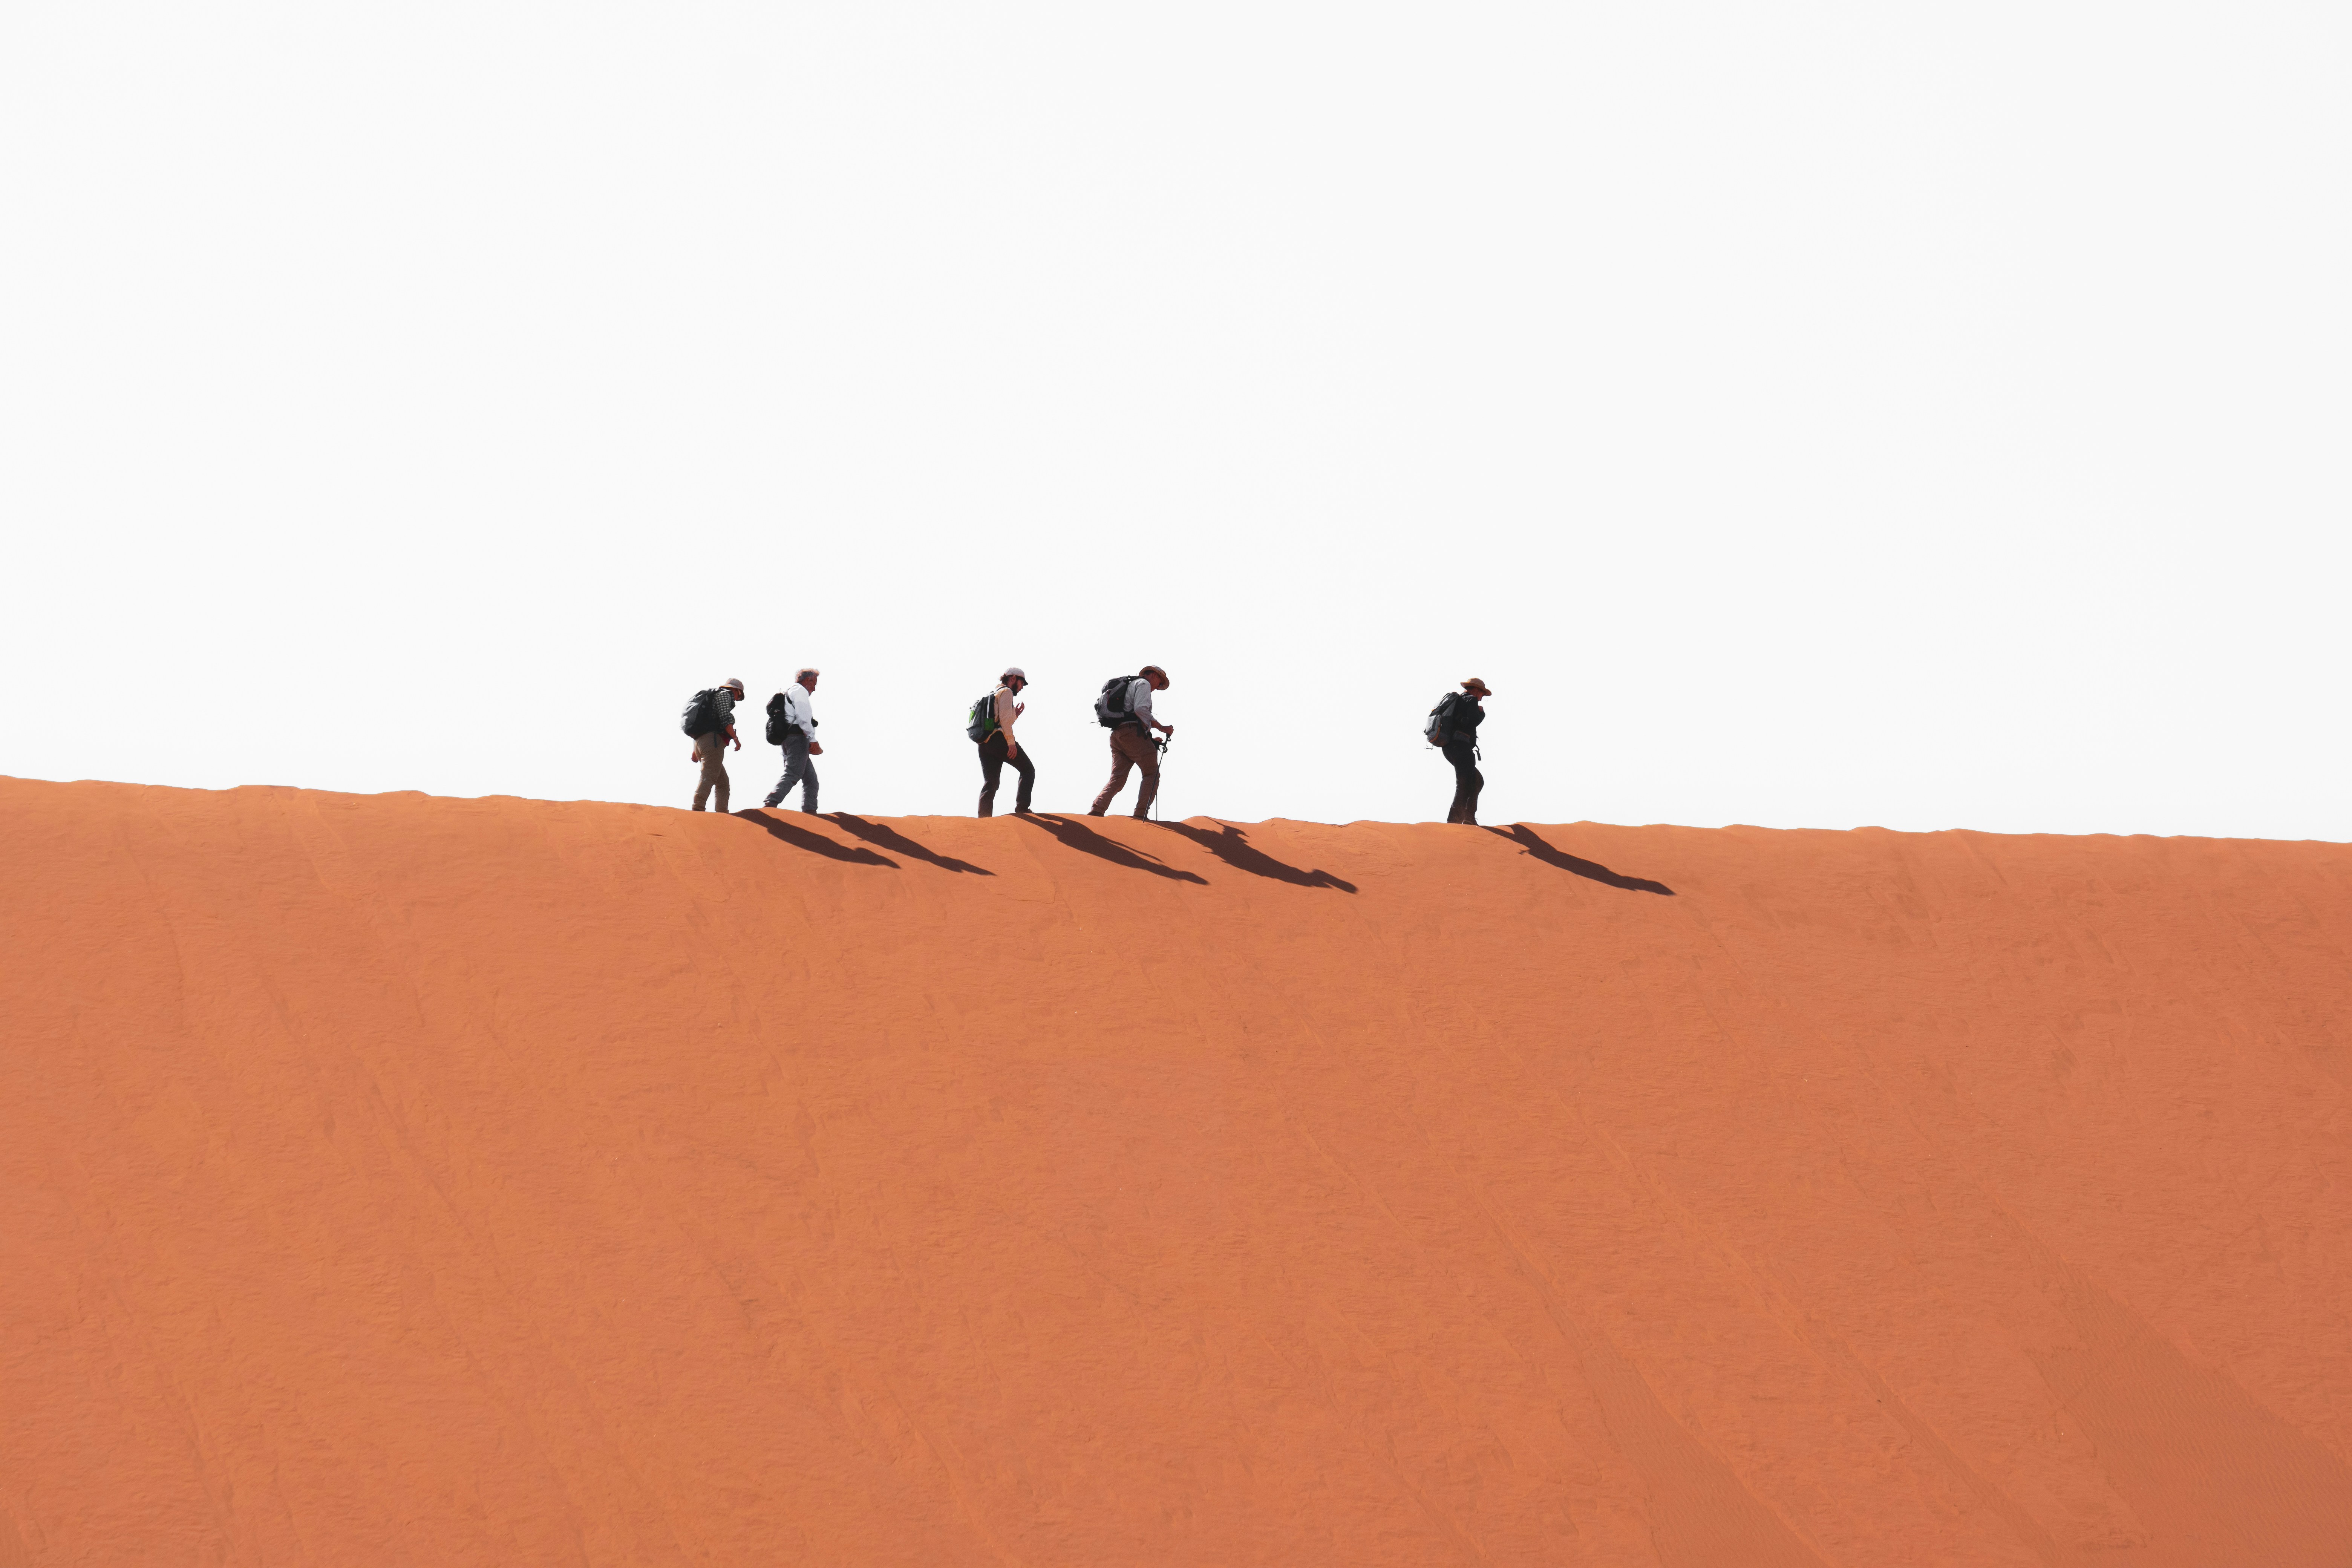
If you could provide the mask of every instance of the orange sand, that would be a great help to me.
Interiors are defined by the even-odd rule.
[[[648,807],[0,782],[8,875],[0,886],[0,1564],[2339,1564],[2352,1563],[2352,847],[2322,844],[1568,826],[1499,833],[1431,826],[723,818]]]

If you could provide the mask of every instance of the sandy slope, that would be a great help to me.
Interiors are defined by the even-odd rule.
[[[727,819],[647,807],[0,782],[9,875],[0,884],[0,1563],[2000,1563],[2347,1564],[2352,1548],[2352,847],[2312,844],[1559,826],[1504,834],[1439,826]]]

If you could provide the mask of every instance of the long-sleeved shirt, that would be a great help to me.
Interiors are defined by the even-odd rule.
[[[1153,690],[1149,678],[1138,676],[1130,683],[1128,694],[1128,710],[1132,720],[1139,722],[1147,734],[1154,721],[1152,704]]]
[[[731,731],[733,725],[734,693],[728,687],[715,689],[713,708],[716,717],[715,732],[724,735]]]
[[[998,729],[1004,734],[1009,750],[1017,743],[1013,734],[1013,727],[1018,715],[1019,705],[1009,685],[1001,684],[993,692],[994,719]]]
[[[817,722],[813,714],[812,694],[797,681],[787,685],[782,693],[785,704],[785,725],[798,727],[805,737],[813,740]]]
[[[1453,706],[1447,722],[1441,726],[1440,744],[1457,739],[1475,744],[1477,729],[1486,716],[1477,699],[1467,693],[1462,693]]]

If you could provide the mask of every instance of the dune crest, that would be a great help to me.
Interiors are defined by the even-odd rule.
[[[0,885],[0,1563],[879,1563],[2312,1564],[2352,1563],[2352,847],[2312,843],[1608,827],[700,816],[643,806],[0,782],[10,873]]]

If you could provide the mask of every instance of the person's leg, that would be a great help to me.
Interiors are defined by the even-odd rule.
[[[1455,788],[1446,819],[1448,824],[1462,823],[1474,795],[1470,781],[1475,772],[1470,748],[1450,743],[1444,750],[1444,754],[1454,772]]]
[[[772,809],[777,807],[784,799],[796,783],[800,782],[808,765],[805,738],[792,734],[781,745],[784,767],[779,782],[763,801],[763,805]]]
[[[808,755],[804,741],[800,761],[802,772],[802,811],[808,815],[816,815],[818,808],[818,776],[813,759]]]
[[[1110,802],[1124,788],[1133,760],[1120,746],[1119,738],[1126,731],[1113,731],[1110,737],[1110,749],[1112,755],[1112,771],[1108,781],[1091,805],[1088,815],[1098,817],[1104,816]]]
[[[1476,767],[1474,748],[1465,742],[1447,747],[1447,757],[1454,766],[1457,781],[1454,807],[1448,821],[1466,825],[1475,825],[1477,801],[1483,786],[1483,775]]]
[[[992,816],[993,805],[1005,759],[1005,744],[1001,731],[990,735],[978,745],[978,752],[983,782],[980,795],[977,816],[983,818]],[[1026,805],[1025,795],[1021,804]]]
[[[691,809],[698,811],[706,809],[706,801],[715,791],[718,796],[717,808],[723,814],[728,808],[728,779],[723,762],[725,737],[722,732],[696,737],[695,745],[700,756],[700,771]]]
[[[1018,775],[1015,809],[1017,815],[1031,811],[1035,773],[1028,749],[1023,748],[1012,760]]]
[[[1133,732],[1129,749],[1141,775],[1138,798],[1132,815],[1139,819],[1148,819],[1160,784],[1158,748],[1148,733]]]
[[[793,787],[793,744],[784,742],[777,750],[783,754],[783,775],[776,779],[776,787],[767,793],[767,799],[759,803],[771,811],[776,810],[776,804],[783,801],[783,793]]]

